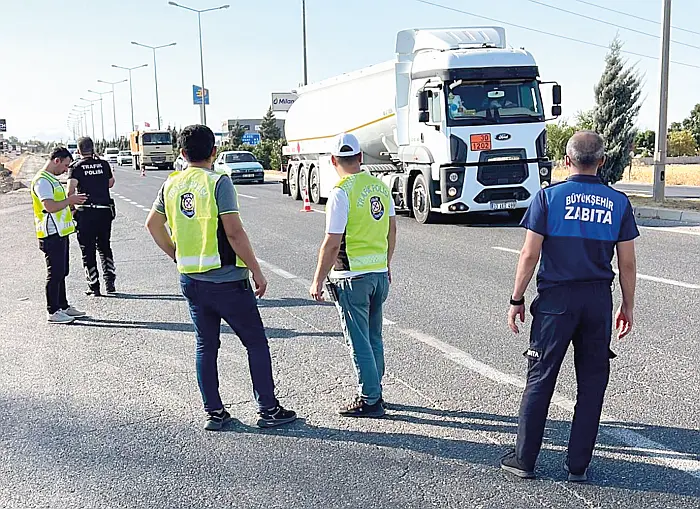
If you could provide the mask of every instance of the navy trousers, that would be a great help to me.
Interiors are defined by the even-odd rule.
[[[549,407],[561,365],[570,343],[574,348],[574,359],[577,383],[577,397],[569,441],[567,461],[571,472],[582,473],[590,463],[597,436],[605,391],[609,380],[610,360],[614,355],[610,349],[612,330],[612,291],[609,282],[595,283],[578,283],[546,289],[540,292],[531,305],[533,320],[529,347],[525,354],[528,360],[527,382],[520,406],[516,447],[517,458],[529,469],[533,469],[540,451]]]

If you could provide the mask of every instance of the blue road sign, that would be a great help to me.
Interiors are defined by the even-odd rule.
[[[201,105],[202,101],[202,91],[201,93],[202,88],[196,85],[193,85],[193,104],[197,105]],[[209,90],[204,88],[205,94],[205,105],[209,105]]]
[[[245,133],[242,138],[242,143],[250,145],[256,145],[260,143],[261,139],[261,137],[259,133]]]

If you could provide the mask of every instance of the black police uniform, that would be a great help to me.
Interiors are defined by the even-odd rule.
[[[530,309],[534,319],[531,329],[530,345],[525,354],[529,364],[527,382],[520,408],[516,449],[517,460],[528,470],[532,472],[541,447],[547,414],[559,371],[569,345],[573,342],[577,387],[577,398],[568,447],[567,466],[572,473],[583,474],[590,463],[597,436],[605,391],[609,380],[610,360],[614,355],[610,349],[613,311],[612,286],[614,274],[611,264],[616,244],[639,236],[631,205],[627,196],[602,183],[597,176],[574,175],[567,180],[540,191],[533,201],[522,222],[522,226],[544,236],[539,272],[537,279],[538,294]]]
[[[111,167],[108,162],[93,156],[81,159],[73,163],[70,168],[68,178],[77,180],[77,192],[87,194],[87,200],[84,204],[76,207],[77,238],[82,251],[82,257],[89,289],[88,293],[99,295],[100,291],[99,274],[97,266],[96,251],[100,254],[105,285],[108,292],[114,292],[116,275],[114,259],[110,243],[112,222],[114,218],[115,208],[109,192],[109,181],[113,176]]]

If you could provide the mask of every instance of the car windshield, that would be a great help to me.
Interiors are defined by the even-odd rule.
[[[121,151],[120,150],[119,155],[124,156],[126,156],[131,155],[129,151]]]
[[[172,142],[172,138],[170,133],[144,133],[142,136],[144,146],[145,145],[170,145]]]
[[[69,143],[67,145],[67,149],[72,150],[77,150],[77,144]]]
[[[452,125],[495,123],[511,123],[521,121],[540,121],[544,119],[543,110],[537,80],[513,81],[453,83],[452,88],[447,87],[447,97],[448,117]]]
[[[116,149],[107,148],[105,152],[108,154],[117,154],[120,152],[118,151],[120,150]]]
[[[225,163],[238,163],[253,162],[257,162],[257,159],[250,153],[229,153],[225,155]]]

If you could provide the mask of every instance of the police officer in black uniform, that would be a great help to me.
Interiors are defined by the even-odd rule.
[[[113,187],[115,180],[110,164],[106,161],[99,159],[94,152],[94,143],[90,137],[84,137],[78,140],[78,151],[81,158],[72,164],[69,170],[69,196],[76,192],[88,195],[87,201],[82,205],[76,207],[77,237],[81,250],[88,286],[87,295],[101,296],[96,251],[99,251],[102,264],[106,293],[115,293],[115,265],[110,242],[112,222],[115,216],[115,207],[109,189]]]
[[[604,184],[596,174],[605,161],[603,140],[596,132],[577,132],[567,144],[566,162],[571,174],[567,180],[544,189],[535,197],[522,222],[527,231],[518,266],[508,319],[511,331],[519,333],[515,318],[525,319],[525,292],[539,259],[540,268],[537,278],[538,295],[529,308],[533,316],[529,347],[524,355],[528,360],[527,382],[521,402],[515,450],[501,458],[501,468],[521,478],[533,478],[535,465],[542,443],[547,415],[559,371],[569,345],[573,343],[577,388],[577,398],[564,467],[570,482],[587,481],[587,471],[596,441],[605,392],[610,372],[613,301],[611,288],[614,278],[611,263],[616,250],[623,301],[615,319],[620,339],[632,329],[636,276],[635,239],[639,234],[627,196]]]

